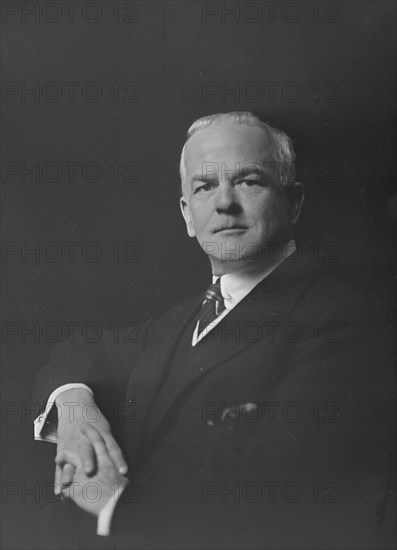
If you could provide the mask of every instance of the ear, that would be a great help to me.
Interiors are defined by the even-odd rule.
[[[295,225],[299,219],[304,199],[304,185],[296,181],[288,190],[289,206],[289,224]]]
[[[195,231],[193,218],[190,207],[187,201],[183,195],[180,199],[180,205],[181,211],[185,221],[188,235],[192,238],[196,236],[196,232]]]

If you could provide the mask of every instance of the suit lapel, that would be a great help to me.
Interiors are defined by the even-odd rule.
[[[197,315],[204,296],[200,294],[173,312],[166,316],[166,320],[158,325],[155,333],[149,337],[147,351],[143,353],[140,363],[134,371],[129,381],[127,392],[126,414],[124,420],[124,424],[127,429],[125,435],[131,456],[135,456],[144,430],[148,414],[158,393],[168,374],[168,369],[170,361],[184,329],[193,317]]]
[[[172,394],[164,392],[156,401],[151,411],[147,429],[148,435],[153,435],[160,427],[165,417],[175,401],[193,384],[225,362],[230,361],[258,341],[252,334],[252,329],[260,332],[260,339],[267,341],[270,331],[286,322],[292,313],[294,305],[314,277],[313,270],[311,277],[307,270],[307,266],[297,266],[285,262],[273,272],[250,292],[207,336],[204,340],[200,341],[192,352]],[[178,341],[184,328],[179,327]],[[169,361],[172,355],[169,353],[166,360]]]

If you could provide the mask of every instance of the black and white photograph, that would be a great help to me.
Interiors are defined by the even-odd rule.
[[[393,550],[396,546],[396,207],[396,3],[392,0],[211,0],[4,0],[0,1],[1,216],[1,550]]]

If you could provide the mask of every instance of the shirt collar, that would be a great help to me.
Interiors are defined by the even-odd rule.
[[[226,309],[232,309],[260,282],[264,279],[288,257],[296,251],[296,245],[293,239],[284,246],[282,250],[270,265],[260,265],[253,263],[243,270],[230,273],[221,276],[221,290],[225,303]],[[214,283],[220,278],[217,276],[213,276],[212,281]]]

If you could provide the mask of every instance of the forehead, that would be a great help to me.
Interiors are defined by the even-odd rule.
[[[188,175],[199,169],[204,162],[225,163],[232,170],[234,164],[238,163],[241,165],[254,163],[260,164],[271,159],[272,145],[270,137],[266,129],[256,126],[252,126],[230,122],[224,123],[215,123],[203,130],[200,130],[192,136],[186,146],[185,153],[185,167]]]

